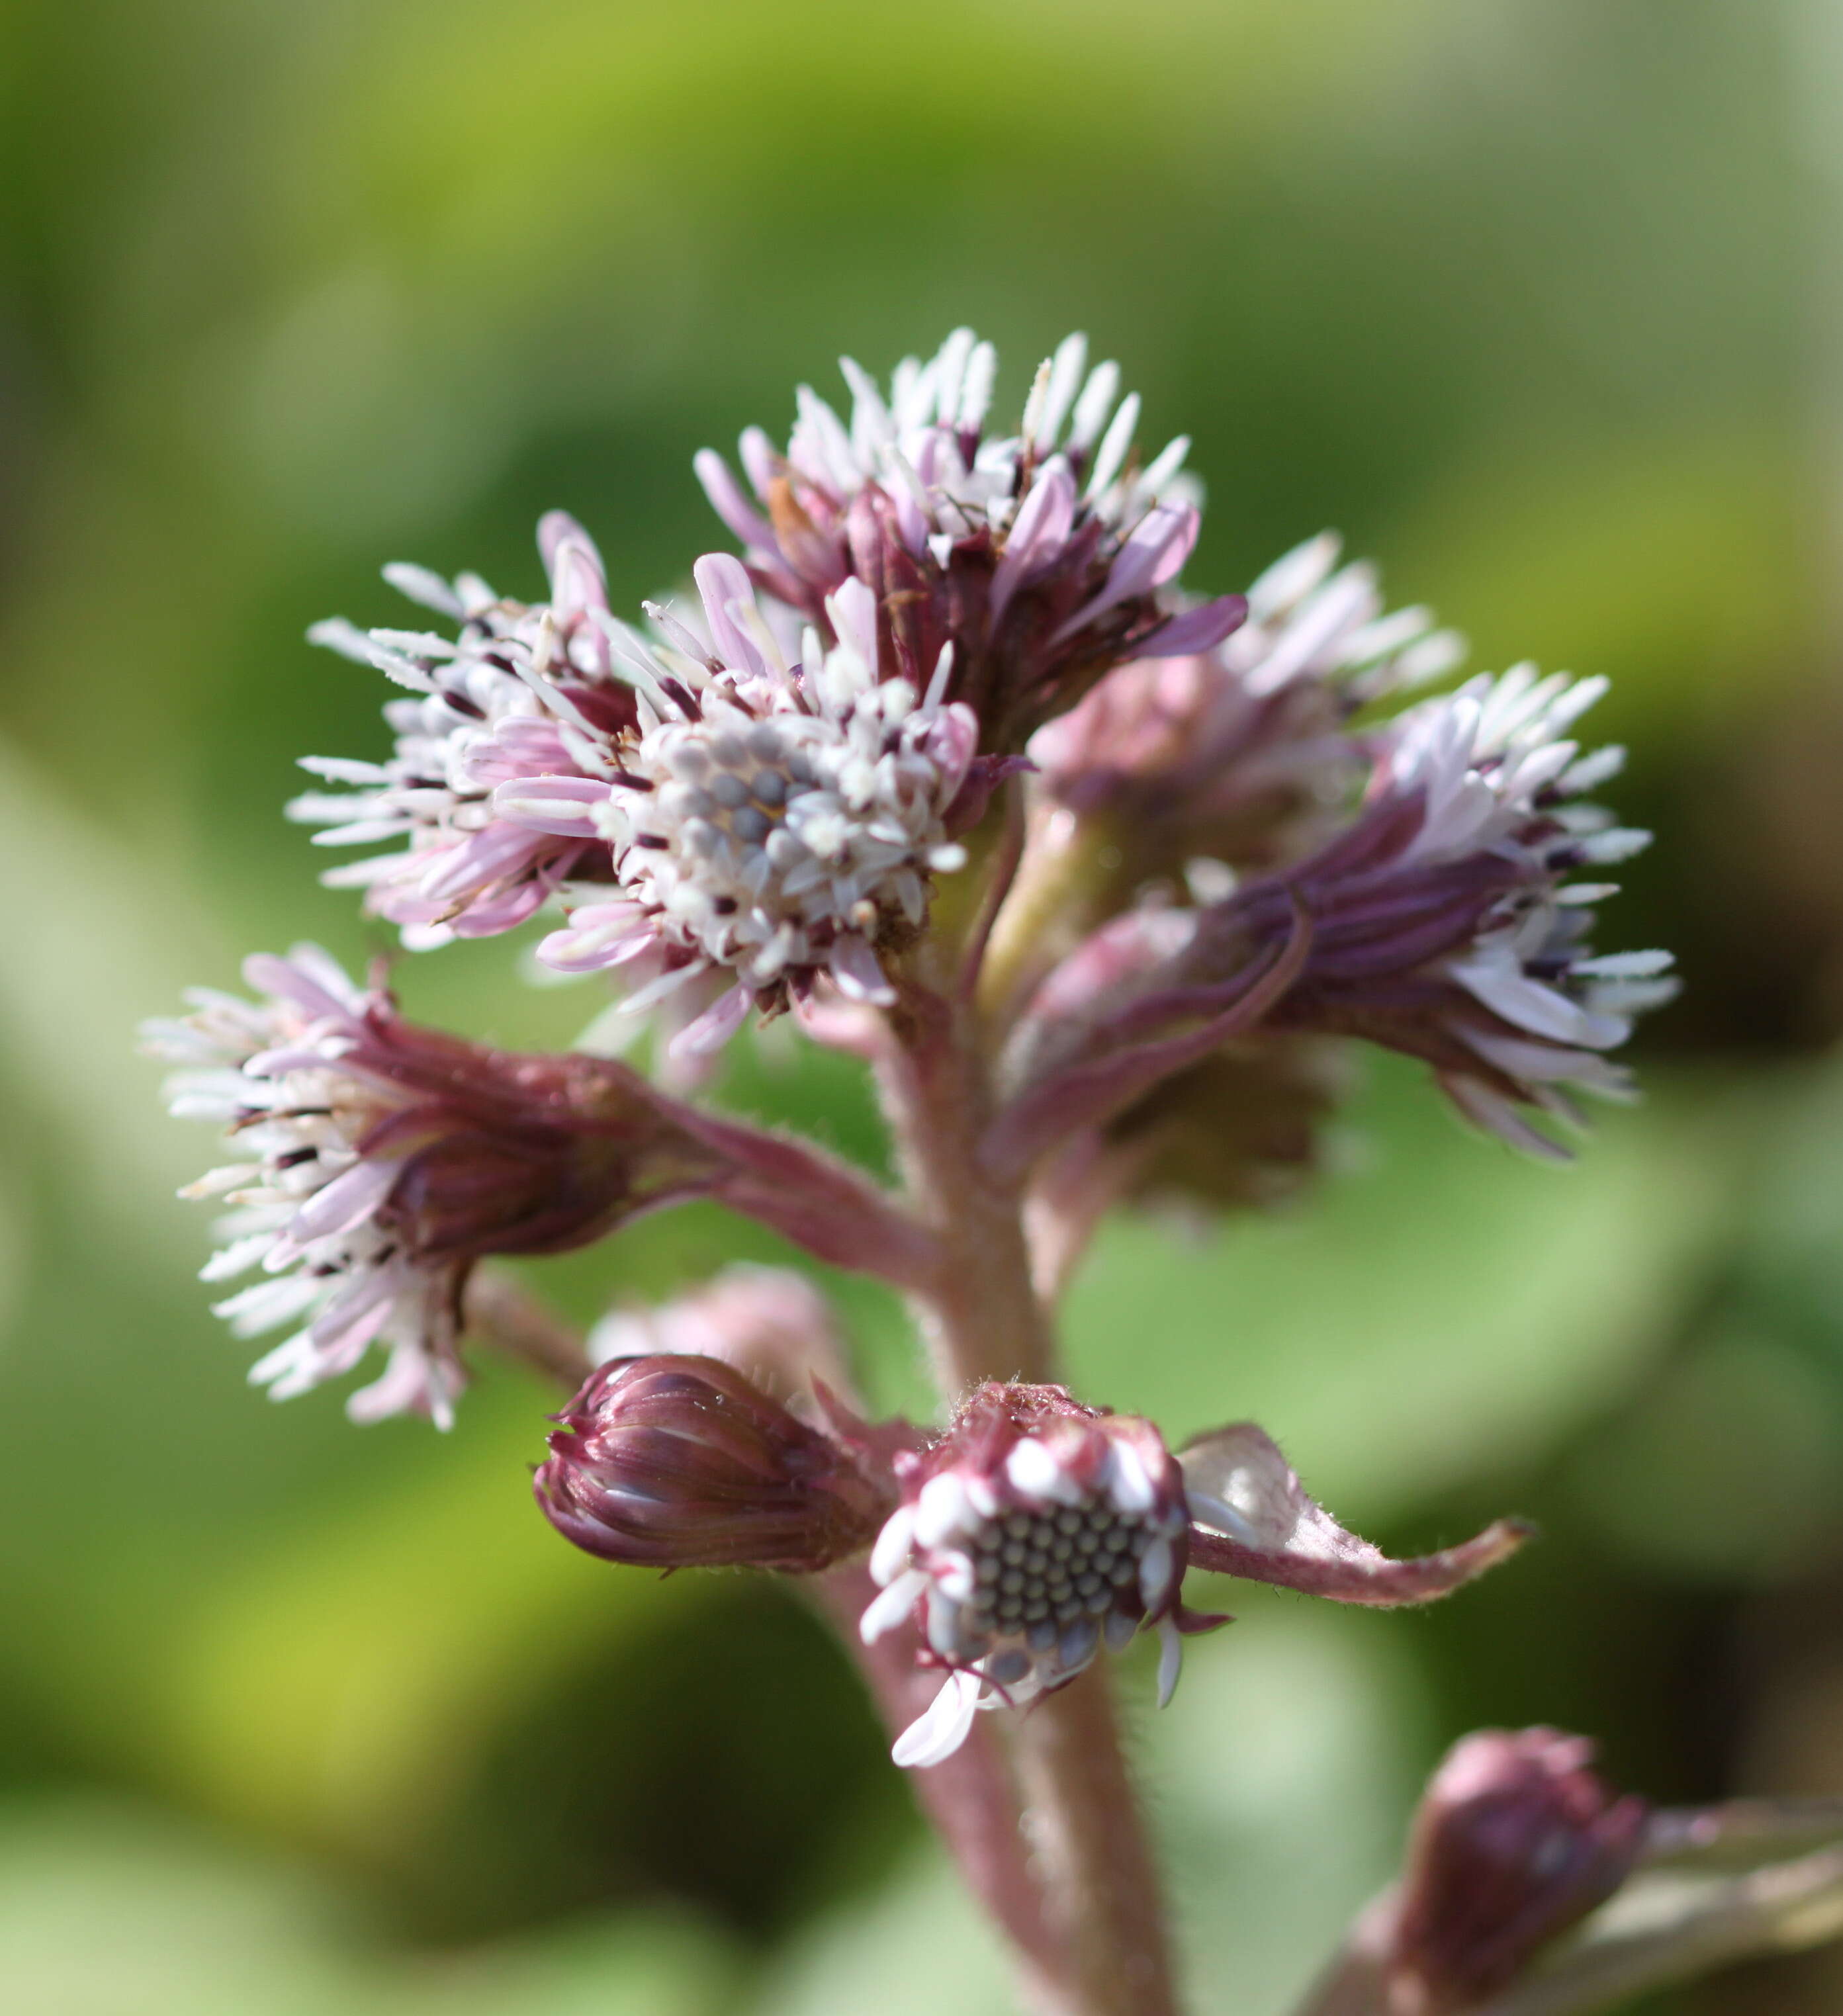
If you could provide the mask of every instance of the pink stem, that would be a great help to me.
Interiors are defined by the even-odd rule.
[[[978,1153],[995,1103],[973,1016],[965,1006],[911,985],[892,1017],[898,1042],[879,1071],[883,1093],[917,1211],[941,1244],[937,1273],[914,1295],[947,1399],[986,1380],[1054,1378],[1056,1355],[1050,1319],[1033,1286],[1020,1182],[996,1177]],[[1120,1744],[1108,1674],[1097,1665],[1067,1687],[1041,1698],[1014,1725],[1012,1740],[1051,1934],[1060,1953],[1063,2016],[1175,2016],[1177,2004],[1158,1879]]]
[[[462,1305],[464,1332],[559,1383],[566,1392],[574,1394],[592,1369],[579,1330],[560,1317],[510,1275],[487,1266],[476,1271],[468,1283]]]

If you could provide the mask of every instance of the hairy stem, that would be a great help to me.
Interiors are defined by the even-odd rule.
[[[909,990],[893,1019],[900,1042],[880,1068],[883,1093],[916,1209],[940,1242],[941,1264],[913,1298],[947,1399],[986,1379],[1051,1380],[1057,1371],[1051,1324],[1033,1284],[1020,1184],[995,1179],[976,1154],[994,1100],[975,1017],[966,1006],[918,987]],[[1026,1819],[1051,1937],[1062,1957],[1058,1983],[1066,2016],[1173,2016],[1177,2007],[1157,1877],[1123,1752],[1106,1672],[1095,1666],[1066,1688],[1040,1699],[1020,1718],[1013,1738]]]
[[[1026,1804],[1026,1825],[1039,1859],[1054,1931],[1066,1945],[1081,2016],[1174,2016],[1178,2006],[1157,1878],[1122,1748],[1108,1670],[1097,1662],[1068,1687],[1041,1698],[1017,1723],[1013,1743]]]
[[[976,1726],[965,1746],[943,1762],[911,1777],[916,1799],[950,1847],[968,1885],[1004,1928],[1023,1958],[1025,1991],[1033,2008],[1057,2016],[1067,2004],[1060,1985],[1069,1970],[1066,1946],[1048,1921],[1040,1874],[1027,1850],[1018,1795],[1004,1749],[988,1721]],[[862,1564],[846,1564],[810,1579],[806,1587],[852,1651],[893,1737],[927,1707],[939,1679],[916,1664],[917,1640],[912,1631],[892,1633],[866,1647],[856,1627],[876,1587]]]
[[[993,1097],[971,1010],[924,988],[911,988],[895,1013],[898,1042],[881,1062],[880,1081],[913,1207],[937,1240],[937,1263],[911,1298],[932,1349],[938,1379],[950,1401],[979,1381],[1019,1378],[1041,1381],[1053,1376],[1054,1347],[1048,1319],[1033,1287],[1019,1184],[994,1179],[980,1163],[976,1148],[990,1118]]]
[[[468,1282],[462,1315],[465,1334],[557,1381],[572,1394],[580,1386],[591,1369],[580,1332],[554,1312],[511,1276],[489,1266],[478,1269]]]

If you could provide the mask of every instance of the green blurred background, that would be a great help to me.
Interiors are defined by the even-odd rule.
[[[348,957],[375,943],[279,810],[301,751],[377,752],[381,682],[301,642],[318,615],[399,621],[377,564],[402,556],[536,593],[535,517],[563,504],[600,536],[619,607],[673,582],[716,533],[688,471],[692,450],[791,416],[791,387],[847,350],[878,371],[966,320],[1000,343],[1008,405],[1063,331],[1084,326],[1146,396],[1149,438],[1190,430],[1211,506],[1191,582],[1220,591],[1327,522],[1473,637],[1481,666],[1521,657],[1615,679],[1596,725],[1635,750],[1619,808],[1662,835],[1614,911],[1610,944],[1678,947],[1690,988],[1644,1039],[1650,1096],[1560,1175],[1460,1132],[1408,1070],[1372,1070],[1328,1183],[1304,1210],[1207,1237],[1144,1221],[1108,1234],[1072,1298],[1073,1357],[1086,1389],[1181,1432],[1256,1414],[1344,1517],[1398,1548],[1432,1545],[1511,1508],[1543,1522],[1542,1546],[1437,1612],[1390,1619],[1240,1589],[1237,1628],[1197,1651],[1175,1707],[1138,1731],[1202,2011],[1275,2015],[1392,1860],[1414,1787],[1445,1742],[1473,1724],[1547,1720],[1598,1733],[1614,1775],[1665,1798],[1843,1788],[1843,10],[1832,0],[1027,0],[878,10],[825,0],[638,7],[602,0],[13,0],[0,9],[0,2008],[41,2016],[779,2016],[1004,2010],[1002,1966],[928,1843],[842,1661],[784,1589],[738,1578],[652,1581],[579,1559],[550,1535],[525,1495],[546,1395],[489,1369],[446,1440],[411,1422],[352,1431],[332,1393],[269,1407],[193,1280],[208,1233],[171,1191],[210,1158],[207,1136],[165,1120],[130,1026],[251,949],[313,934]],[[593,1011],[593,989],[528,988],[492,942],[406,966],[411,1010],[501,1041],[563,1044]],[[581,1314],[772,1247],[716,1214],[687,1213],[550,1269],[548,1284]],[[726,1095],[875,1157],[875,1124],[848,1071],[768,1053],[740,1063]],[[1823,1960],[1743,1971],[1657,2009],[1821,2016],[1843,1998]],[[864,1381],[883,1401],[917,1402],[893,1311],[846,1283]]]

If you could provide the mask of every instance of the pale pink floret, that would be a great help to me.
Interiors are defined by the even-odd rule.
[[[458,638],[378,629],[365,634],[339,621],[316,626],[313,639],[373,666],[420,697],[387,702],[384,716],[398,737],[394,754],[382,764],[310,757],[303,765],[350,794],[307,793],[289,807],[290,817],[323,826],[316,844],[340,846],[399,839],[402,849],[328,872],[329,884],[365,888],[368,908],[399,926],[413,949],[500,933],[525,922],[569,879],[606,875],[608,848],[591,816],[618,765],[618,736],[633,722],[632,695],[611,670],[604,572],[589,536],[563,513],[550,513],[539,527],[552,599],[531,607],[500,598],[475,576],[449,583],[422,569],[395,565],[385,574],[400,590],[459,624]]]
[[[384,1374],[348,1402],[355,1420],[414,1410],[447,1427],[463,1378],[453,1352],[453,1266],[419,1263],[377,1217],[402,1170],[400,1157],[364,1154],[362,1138],[391,1107],[388,1089],[363,1073],[370,1017],[384,998],[359,988],[319,947],[299,945],[285,959],[261,954],[245,962],[245,980],[264,999],[252,1003],[203,989],[190,995],[195,1012],[185,1021],[147,1024],[148,1048],[182,1064],[167,1084],[175,1114],[211,1120],[225,1129],[237,1161],[212,1171],[182,1194],[223,1197],[236,1208],[220,1227],[227,1242],[203,1269],[207,1281],[225,1281],[260,1269],[261,1278],[214,1306],[241,1338],[294,1322],[301,1326],[257,1363],[250,1376],[278,1399],[290,1398],[351,1371],[374,1345],[388,1353]]]

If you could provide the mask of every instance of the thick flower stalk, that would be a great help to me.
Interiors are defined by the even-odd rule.
[[[352,1411],[451,1417],[464,1334],[560,1377],[569,1397],[535,1480],[538,1506],[565,1539],[610,1564],[790,1575],[857,1660],[921,1803],[1018,1953],[1031,2005],[1058,2016],[1174,2016],[1178,2000],[1162,1899],[1112,1696],[1112,1668],[1156,1640],[1158,1699],[1170,1698],[1185,1639],[1228,1621],[1192,1592],[1199,1574],[1264,1582],[1340,1603],[1383,1607],[1440,1598],[1515,1552],[1527,1531],[1508,1520],[1440,1553],[1394,1561],[1331,1518],[1260,1427],[1236,1423],[1174,1449],[1156,1426],[1062,1385],[1053,1308],[1105,1211],[1148,1193],[1247,1208],[1306,1183],[1361,1042],[1414,1056],[1470,1118],[1524,1149],[1559,1154],[1582,1095],[1628,1096],[1616,1050],[1670,988],[1664,955],[1595,949],[1608,870],[1643,842],[1592,803],[1621,760],[1574,737],[1602,683],[1517,669],[1416,697],[1463,654],[1426,610],[1387,607],[1374,570],[1321,535],[1234,592],[1199,600],[1179,590],[1201,524],[1184,439],[1142,460],[1138,401],[1072,337],[1036,373],[1015,426],[993,427],[995,355],[965,329],[881,385],[849,362],[847,413],[802,388],[785,445],[749,429],[736,471],[706,450],[695,472],[741,551],[694,558],[687,591],[622,614],[589,534],[559,512],[539,523],[545,594],[529,604],[417,567],[385,571],[442,628],[313,633],[399,684],[381,759],[309,758],[325,785],[290,808],[325,841],[386,850],[334,873],[417,951],[543,920],[539,959],[613,990],[651,1044],[651,1076],[600,1056],[513,1057],[413,1025],[312,948],[247,967],[257,1002],[210,993],[153,1040],[179,1064],[173,1103],[225,1129],[234,1157],[194,1187],[235,1210],[209,1278],[257,1276],[218,1307],[242,1334],[291,1326],[255,1376],[280,1395],[344,1374],[377,1345],[387,1363]],[[1509,2002],[1545,1968],[1633,1969],[1635,1947],[1597,1932],[1661,1849],[1640,1808],[1601,1798],[1578,1751],[1547,1737],[1481,1739],[1436,1781],[1404,1879],[1333,1971],[1318,2016],[1526,2016],[1574,2004]],[[585,1340],[490,1262],[583,1246],[644,1211],[699,1198],[750,1215],[819,1262],[876,1276],[907,1299],[940,1388],[936,1419],[871,1422],[852,1395],[849,1347],[812,1280],[782,1269],[734,1268],[655,1309],[619,1299]],[[752,1017],[788,1016],[799,1034],[864,1060],[882,1098],[894,1182],[689,1094]],[[1769,1921],[1772,1887],[1722,1897],[1731,1928]]]

